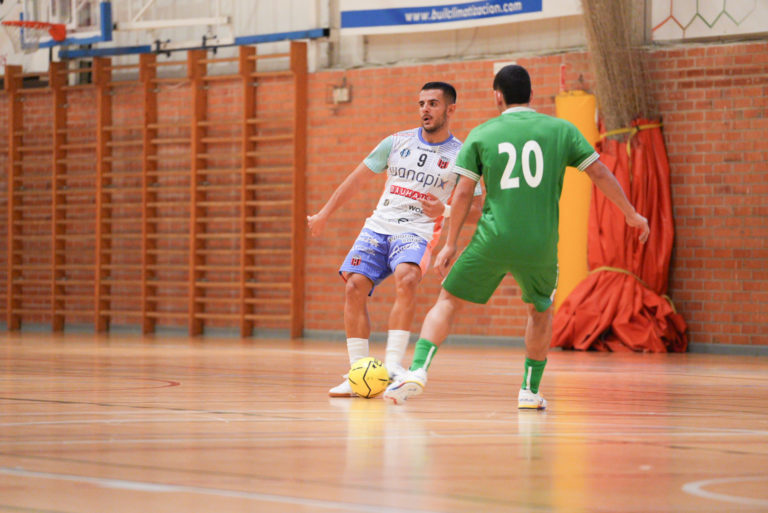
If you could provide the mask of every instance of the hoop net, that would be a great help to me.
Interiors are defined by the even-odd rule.
[[[5,20],[1,22],[13,44],[15,52],[33,53],[39,49],[40,40],[43,35],[48,34],[54,41],[64,41],[66,38],[66,25],[62,24],[35,21],[17,20]]]

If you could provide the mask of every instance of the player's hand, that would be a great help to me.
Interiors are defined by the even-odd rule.
[[[326,217],[319,214],[313,215],[307,215],[307,220],[309,231],[311,236],[316,237],[320,236],[324,231],[325,226],[327,219]]]
[[[628,225],[634,228],[641,230],[639,241],[644,244],[649,238],[650,230],[648,222],[646,218],[635,211],[634,214],[628,215],[625,218]]]
[[[429,217],[434,219],[440,217],[443,213],[445,209],[444,205],[437,197],[430,193],[427,193],[427,199],[419,199],[420,203],[421,203],[423,212]]]
[[[434,267],[440,276],[444,278],[452,266],[456,251],[456,247],[446,244],[438,254],[435,260]]]

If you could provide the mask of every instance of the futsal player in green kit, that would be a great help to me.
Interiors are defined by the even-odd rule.
[[[454,170],[461,176],[454,192],[451,221],[447,241],[433,264],[441,275],[446,276],[438,299],[425,318],[409,372],[388,387],[383,396],[385,400],[398,404],[423,391],[427,381],[427,372],[437,350],[449,333],[453,319],[466,302],[486,304],[506,274],[511,273],[521,290],[523,301],[529,305],[525,335],[526,356],[522,386],[518,396],[518,408],[523,409],[545,409],[547,404],[539,391],[552,331],[551,305],[558,278],[557,253],[560,196],[566,167],[571,166],[587,174],[594,183],[622,212],[628,225],[638,229],[640,241],[644,243],[649,235],[648,223],[629,202],[620,185],[608,168],[599,161],[599,156],[572,123],[536,112],[530,108],[531,84],[528,72],[521,66],[509,65],[498,71],[493,84],[495,101],[501,115],[478,126],[470,132],[457,158]],[[451,268],[457,249],[457,240],[472,198],[475,183],[483,178],[487,194],[482,214],[473,237]]]

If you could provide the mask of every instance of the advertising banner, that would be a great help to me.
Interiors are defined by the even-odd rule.
[[[489,0],[466,2],[423,0],[398,1],[372,0],[340,0],[342,34],[377,34],[447,30],[508,23],[581,14],[580,0],[562,0],[555,2],[548,0]]]

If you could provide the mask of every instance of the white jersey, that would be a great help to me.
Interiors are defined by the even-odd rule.
[[[418,128],[396,133],[384,139],[364,161],[365,165],[376,173],[387,172],[388,176],[383,193],[374,212],[366,219],[365,227],[377,233],[390,234],[415,233],[429,242],[438,238],[443,224],[443,218],[433,219],[423,213],[419,199],[425,199],[430,192],[444,203],[448,203],[458,179],[458,175],[453,171],[454,163],[462,144],[460,140],[452,136],[440,143],[428,143],[422,137],[422,129]]]

